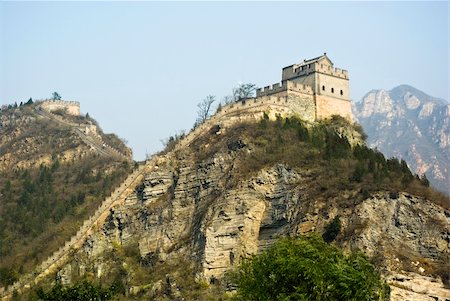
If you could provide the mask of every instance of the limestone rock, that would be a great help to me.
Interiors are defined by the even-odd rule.
[[[93,273],[99,276],[108,270],[108,262],[102,259],[102,254],[116,245],[138,242],[141,257],[151,264],[171,260],[183,255],[193,259],[200,278],[210,281],[221,278],[226,271],[237,264],[244,258],[268,247],[280,236],[296,235],[313,231],[322,231],[325,225],[337,215],[341,218],[343,228],[336,242],[348,250],[361,250],[371,257],[381,258],[380,264],[387,276],[397,275],[407,269],[422,280],[403,289],[392,279],[393,296],[417,298],[426,298],[430,295],[443,296],[449,292],[441,284],[436,294],[433,285],[423,282],[438,283],[439,279],[429,277],[430,267],[449,256],[449,240],[448,211],[424,199],[401,193],[393,198],[386,192],[377,193],[351,207],[340,205],[344,201],[354,198],[358,192],[346,191],[336,198],[325,200],[315,199],[309,195],[307,180],[315,176],[312,171],[293,169],[281,164],[260,170],[257,174],[230,186],[233,162],[238,156],[238,152],[243,150],[222,152],[196,164],[188,152],[169,155],[155,168],[148,172],[143,183],[130,195],[124,203],[111,211],[101,230],[92,234],[83,247],[76,255],[79,265],[94,266]],[[179,294],[171,277],[165,277],[163,288],[158,286],[153,289],[175,298]],[[134,286],[130,292],[135,293],[142,289]]]

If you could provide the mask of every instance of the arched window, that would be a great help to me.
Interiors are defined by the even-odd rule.
[[[343,90],[340,90],[340,94],[342,97],[343,93]]]
[[[334,93],[334,88],[331,88],[331,92]]]
[[[325,91],[325,86],[323,84],[322,89],[322,91]]]

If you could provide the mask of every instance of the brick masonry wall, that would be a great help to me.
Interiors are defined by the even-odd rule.
[[[339,115],[351,121],[353,121],[352,113],[351,108],[351,102],[347,100],[339,99],[320,95],[316,95],[316,110],[317,114],[316,116],[318,120],[329,118],[333,115]]]

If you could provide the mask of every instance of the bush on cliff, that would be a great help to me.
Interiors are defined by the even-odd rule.
[[[382,280],[372,264],[361,254],[352,254],[347,256],[334,246],[326,244],[321,238],[316,235],[296,238],[283,238],[266,251],[243,262],[233,275],[234,281],[238,288],[236,300],[338,300],[389,300],[389,286]]]
[[[340,217],[338,216],[336,216],[331,222],[326,225],[322,237],[324,240],[324,241],[328,243],[333,241],[337,236],[339,233],[341,229],[341,224]]]
[[[231,150],[226,146],[239,141],[246,146],[232,151],[236,159],[231,172],[233,181],[230,185],[237,185],[239,181],[254,176],[264,168],[269,168],[277,164],[283,164],[295,169],[311,171],[315,185],[309,186],[317,191],[308,192],[318,198],[328,199],[340,195],[343,190],[357,190],[361,191],[360,197],[368,198],[373,191],[403,191],[426,198],[445,208],[449,208],[448,196],[438,192],[427,186],[427,180],[418,178],[413,175],[404,161],[396,158],[386,159],[382,153],[363,144],[350,143],[347,137],[366,137],[360,126],[350,123],[343,118],[335,117],[312,124],[308,124],[296,117],[284,118],[277,116],[276,120],[270,120],[266,113],[259,123],[241,123],[229,128],[218,136],[217,131],[206,133],[198,138],[189,146],[194,154],[197,163],[210,159],[225,149]]]
[[[39,300],[50,301],[64,301],[68,300],[91,301],[96,301],[111,300],[116,292],[114,285],[108,288],[104,288],[100,286],[97,286],[86,280],[85,280],[68,287],[64,287],[58,284],[53,287],[50,291],[46,292],[42,289],[37,290],[37,295]]]

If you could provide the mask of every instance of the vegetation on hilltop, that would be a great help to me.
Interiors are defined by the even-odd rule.
[[[352,145],[344,132],[358,133],[363,139],[365,135],[358,124],[351,124],[343,118],[338,116],[309,125],[295,117],[287,118],[278,117],[276,121],[269,120],[267,115],[258,123],[246,123],[240,124],[226,130],[223,135],[214,135],[210,133],[198,138],[191,146],[198,162],[210,158],[223,149],[231,149],[233,145],[240,145],[245,151],[240,152],[236,159],[233,179],[235,183],[250,176],[255,174],[263,168],[282,163],[292,168],[306,169],[312,171],[313,175],[311,180],[317,183],[311,194],[326,199],[340,194],[344,190],[359,190],[361,198],[369,196],[371,192],[384,191],[390,191],[395,194],[403,191],[429,199],[445,208],[449,208],[447,196],[429,187],[428,179],[413,174],[409,169],[405,161],[394,158],[387,159],[379,151],[369,148],[361,141]],[[208,149],[202,146],[209,145]]]

